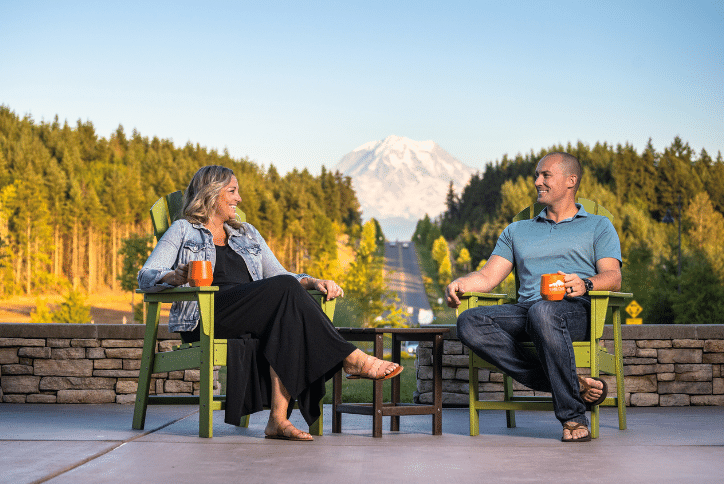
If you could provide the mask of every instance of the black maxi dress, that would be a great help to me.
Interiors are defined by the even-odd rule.
[[[241,416],[259,411],[271,403],[271,388],[269,367],[273,368],[293,400],[289,407],[290,413],[296,400],[307,423],[312,424],[319,416],[319,402],[325,394],[325,382],[341,369],[343,360],[357,348],[342,338],[320,306],[292,275],[284,275],[253,281],[242,257],[227,245],[217,247],[213,284],[220,287],[214,299],[215,337],[228,339],[227,407],[225,422],[238,425]],[[198,326],[194,335],[182,334],[183,341],[198,340]]]

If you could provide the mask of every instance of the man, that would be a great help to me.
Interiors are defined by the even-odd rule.
[[[585,404],[603,401],[606,389],[603,380],[577,377],[572,341],[583,340],[589,336],[590,297],[586,294],[592,290],[621,290],[621,261],[620,242],[613,226],[606,217],[588,214],[575,200],[582,173],[580,162],[570,154],[557,152],[546,155],[537,165],[535,179],[537,201],[547,206],[535,218],[510,224],[502,233],[488,261],[481,270],[456,279],[447,286],[445,296],[450,307],[457,308],[460,304],[459,295],[468,291],[491,292],[516,267],[520,286],[517,304],[480,307],[463,312],[457,320],[458,337],[475,353],[526,386],[537,391],[552,392],[555,415],[563,425],[563,442],[582,442],[591,441]],[[562,301],[544,301],[540,295],[540,281],[542,273],[563,273],[566,295]],[[533,341],[537,351],[537,356],[523,350],[517,341]]]

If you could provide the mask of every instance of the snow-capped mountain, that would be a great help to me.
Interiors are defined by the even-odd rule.
[[[352,178],[354,188],[361,205],[364,219],[377,218],[388,240],[409,240],[414,232],[416,222],[427,214],[433,219],[444,211],[449,184],[452,180],[456,193],[460,194],[475,170],[456,159],[432,141],[416,141],[403,137],[392,135],[383,140],[366,143],[344,156],[336,166],[337,170]]]

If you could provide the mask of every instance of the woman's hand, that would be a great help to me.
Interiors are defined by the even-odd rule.
[[[306,288],[309,289],[317,290],[325,294],[326,294],[326,300],[328,301],[334,299],[338,297],[343,297],[344,293],[343,289],[337,284],[333,281],[329,280],[323,280],[311,278],[306,278],[307,282]]]
[[[179,264],[174,271],[169,273],[162,277],[160,281],[168,284],[176,286],[180,286],[188,282],[188,264]]]

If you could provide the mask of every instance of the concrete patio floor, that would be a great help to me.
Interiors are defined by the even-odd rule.
[[[215,412],[214,439],[198,438],[198,415],[193,407],[149,406],[145,431],[131,430],[133,407],[129,405],[0,404],[0,483],[31,483],[174,482],[178,483],[249,482],[282,483],[326,482],[345,483],[370,482],[458,483],[471,482],[647,482],[724,482],[724,407],[628,408],[628,430],[618,431],[616,408],[602,408],[600,438],[584,445],[560,443],[561,428],[550,412],[518,412],[516,429],[506,429],[504,412],[482,412],[480,437],[469,437],[468,409],[444,409],[442,436],[431,436],[431,416],[402,416],[400,432],[384,431],[382,439],[371,438],[371,417],[344,415],[342,434],[331,434],[331,406],[325,406],[325,435],[308,444],[263,439],[267,413],[255,414],[248,429],[223,424],[223,412]],[[306,428],[296,410],[291,420],[299,427]]]

